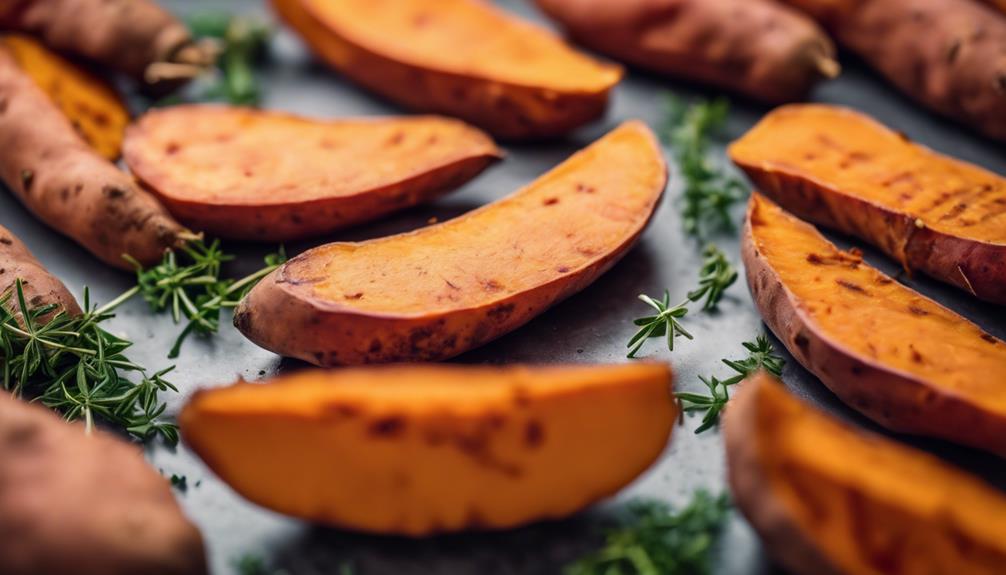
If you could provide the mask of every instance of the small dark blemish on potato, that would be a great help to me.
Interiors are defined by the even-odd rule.
[[[401,131],[397,131],[391,135],[391,136],[387,141],[387,145],[392,146],[397,146],[401,144],[404,140],[405,134]]]
[[[34,171],[26,169],[21,171],[21,180],[23,192],[27,194],[31,192],[32,185],[34,181]]]
[[[494,292],[502,290],[503,288],[502,284],[501,284],[494,279],[484,280],[480,282],[482,286],[484,291],[490,292]]]
[[[929,315],[929,312],[913,304],[908,306],[908,311],[914,315],[920,316],[924,316]]]
[[[986,333],[982,333],[980,336],[983,340],[989,343],[996,344],[997,342],[996,338],[991,335]]]
[[[559,203],[559,199],[556,197],[549,197],[551,198],[547,198],[543,201],[543,205],[548,206],[550,206],[555,205]]]
[[[808,351],[810,342],[808,337],[802,333],[798,333],[794,338],[794,343],[805,355]]]
[[[850,291],[866,295],[869,295],[869,292],[859,285],[854,282],[847,280],[843,278],[839,278],[835,280],[838,285]]]
[[[529,420],[525,426],[524,437],[525,444],[532,449],[540,447],[544,441],[544,430],[540,422],[533,420]]]
[[[395,415],[397,416],[389,416],[378,419],[372,422],[368,428],[368,433],[373,436],[383,438],[392,438],[401,436],[405,429],[406,423],[404,417]]]
[[[361,413],[361,409],[357,406],[349,404],[334,404],[327,406],[326,411],[342,418],[351,418],[355,417]]]
[[[369,353],[378,353],[382,350],[383,346],[382,342],[378,339],[374,338],[372,341],[369,348]]]
[[[363,298],[364,294],[363,292],[354,292],[356,293],[348,294],[344,294],[344,299],[351,300],[358,300]]]
[[[13,240],[7,237],[0,237],[0,244],[6,245],[9,246],[13,244]]]
[[[497,322],[502,322],[511,316],[515,308],[515,304],[501,304],[490,309],[488,313],[489,318]]]
[[[165,147],[164,151],[166,155],[171,156],[176,154],[180,151],[181,147],[179,143],[175,142],[169,142]]]
[[[569,272],[570,268],[566,266],[560,266],[557,268],[557,272],[560,273],[564,274]]]
[[[581,193],[594,194],[597,189],[592,186],[580,183],[577,183],[575,188],[576,192]]]

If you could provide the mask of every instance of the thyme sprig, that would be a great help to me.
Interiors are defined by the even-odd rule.
[[[70,315],[54,303],[30,308],[25,298],[22,279],[18,277],[13,288],[0,296],[0,360],[4,388],[16,396],[35,398],[70,420],[83,419],[89,433],[99,419],[122,428],[138,439],[144,440],[159,434],[170,443],[177,443],[177,427],[161,420],[166,405],[159,401],[158,393],[177,389],[164,378],[173,366],[151,374],[123,354],[133,343],[108,332],[100,325],[114,317],[112,311],[130,297],[125,294],[101,307],[91,305],[89,290],[84,289],[83,312],[79,315]],[[128,378],[129,373],[139,377],[138,383]]]
[[[605,546],[600,550],[564,568],[564,575],[705,575],[711,572],[711,551],[729,515],[730,504],[726,495],[715,497],[700,489],[686,507],[677,512],[666,504],[655,502],[637,502],[629,506],[629,512],[607,535]]]
[[[212,83],[200,99],[223,100],[235,105],[258,106],[261,99],[261,88],[255,71],[257,63],[261,60],[272,35],[272,29],[262,21],[246,16],[233,16],[225,13],[213,12],[204,12],[196,14],[189,18],[189,27],[195,37],[216,39],[220,45],[220,53],[217,63],[219,71],[216,82]]]
[[[171,348],[168,357],[176,359],[185,340],[194,333],[205,336],[215,334],[219,329],[221,310],[236,307],[240,301],[255,284],[286,261],[285,251],[282,247],[275,253],[267,255],[264,259],[265,267],[237,281],[221,278],[222,267],[225,262],[233,260],[234,256],[223,252],[217,239],[208,244],[196,239],[179,250],[167,252],[158,265],[145,269],[136,260],[130,260],[136,268],[137,286],[125,294],[127,298],[139,292],[153,311],[158,312],[170,310],[173,321],[178,324],[186,320],[186,325]]]
[[[710,139],[725,123],[729,109],[729,101],[721,98],[711,101],[701,101],[687,106],[679,99],[672,96],[668,99],[667,123],[664,132],[684,180],[682,215],[684,229],[687,234],[702,239],[717,231],[731,231],[735,229],[731,212],[732,207],[747,198],[748,191],[743,182],[709,160]]]
[[[648,338],[666,337],[668,350],[673,352],[675,337],[682,336],[690,340],[694,337],[683,326],[681,321],[689,312],[688,305],[705,299],[702,309],[706,311],[715,310],[723,297],[725,290],[735,283],[738,273],[726,256],[717,246],[709,244],[704,251],[704,262],[699,271],[699,287],[687,293],[686,299],[675,306],[671,307],[669,292],[665,291],[663,297],[659,300],[644,294],[638,295],[639,299],[654,309],[656,314],[635,319],[633,323],[639,328],[626,344],[629,349],[627,357],[634,358]]]
[[[722,359],[722,362],[732,369],[737,374],[724,380],[720,380],[714,376],[699,378],[709,391],[709,395],[686,392],[679,392],[675,394],[683,406],[684,411],[690,413],[703,412],[703,418],[700,426],[696,429],[696,433],[700,433],[718,425],[721,413],[729,400],[729,387],[738,384],[750,375],[763,369],[780,378],[786,361],[776,354],[775,350],[766,336],[760,334],[754,342],[746,342],[742,344],[749,354],[746,358],[739,360]]]

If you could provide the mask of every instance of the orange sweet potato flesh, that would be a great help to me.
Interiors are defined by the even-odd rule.
[[[482,0],[443,0],[433,3],[423,0],[271,0],[276,12],[304,39],[314,52],[345,76],[388,99],[415,110],[453,115],[479,126],[500,137],[510,139],[546,138],[561,135],[604,114],[611,88],[621,80],[622,70],[575,51],[547,30],[510,16]]]
[[[841,400],[882,425],[893,430],[941,438],[982,449],[1006,456],[1006,345],[967,320],[899,283],[864,263],[857,253],[840,251],[813,228],[757,194],[751,200],[744,232],[742,254],[752,295],[764,321],[802,365],[822,380]]]
[[[443,360],[483,344],[518,327],[557,302],[584,288],[611,267],[635,243],[653,214],[667,181],[666,167],[659,146],[651,131],[640,122],[627,122],[526,187],[504,199],[444,223],[408,233],[360,243],[334,243],[315,248],[289,261],[257,285],[236,309],[234,324],[252,341],[269,350],[320,365]]]
[[[819,224],[862,238],[901,262],[908,270],[919,270],[935,278],[957,286],[982,299],[1006,304],[1006,179],[985,169],[938,154],[911,142],[868,117],[848,109],[823,105],[792,105],[775,110],[728,149],[731,156],[761,190],[793,213]]]
[[[746,381],[728,406],[724,421],[729,481],[736,504],[760,536],[770,554],[794,575],[907,575],[927,573],[990,575],[1001,573],[1006,560],[1006,545],[1001,535],[1006,529],[1006,499],[1002,492],[924,452],[850,426],[795,398],[775,379],[761,373]]]
[[[113,87],[103,79],[49,50],[35,39],[21,35],[7,35],[0,38],[0,43],[7,47],[19,65],[57,105],[70,120],[77,132],[102,156],[110,160],[119,158],[125,129],[131,119],[124,103]]]
[[[772,104],[803,99],[817,80],[839,73],[834,46],[826,34],[814,21],[798,11],[770,0],[571,0],[535,0],[538,6],[566,29],[577,42],[622,61],[657,72],[722,87]]]
[[[161,199],[174,216],[192,228],[222,238],[281,241],[315,236],[370,220],[432,199],[464,183],[502,155],[489,136],[457,120],[437,117],[410,117],[379,119],[314,120],[282,113],[239,108],[197,105],[166,108],[146,113],[128,131],[124,157],[133,174]]]
[[[184,439],[227,484],[250,500],[278,512],[337,527],[383,534],[418,536],[469,529],[505,529],[540,520],[565,517],[617,491],[647,469],[665,449],[678,411],[671,397],[671,371],[662,363],[612,366],[478,367],[416,365],[304,371],[263,384],[242,384],[198,392],[183,409],[179,419]]]

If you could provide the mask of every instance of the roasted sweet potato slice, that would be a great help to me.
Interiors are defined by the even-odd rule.
[[[271,0],[278,14],[301,35],[314,52],[347,77],[380,95],[415,110],[452,115],[483,127],[497,136],[510,139],[558,136],[604,114],[611,88],[621,80],[621,68],[602,63],[572,49],[547,30],[508,15],[483,0]]]
[[[759,188],[790,211],[806,219],[860,237],[900,261],[908,270],[917,270],[967,290],[979,298],[1006,304],[1006,179],[991,172],[939,154],[911,142],[868,117],[848,109],[823,105],[794,105],[774,110],[729,149],[730,156],[749,176]]]
[[[760,373],[744,383],[726,410],[725,428],[729,481],[736,504],[761,537],[772,556],[795,575],[903,575],[924,573],[987,575],[999,574],[1006,563],[1006,543],[1001,536],[1006,529],[1006,498],[1000,491],[928,454],[877,435],[858,430],[798,400],[772,377]]]
[[[485,343],[520,326],[555,303],[587,286],[616,262],[635,243],[654,212],[666,183],[666,167],[658,144],[651,131],[639,122],[628,122],[580,152],[527,187],[509,197],[452,220],[408,233],[360,243],[333,243],[310,250],[288,262],[256,286],[236,309],[234,323],[250,340],[272,351],[321,365],[332,365],[445,359]]]
[[[56,104],[69,119],[79,134],[101,155],[110,160],[116,160],[120,154],[125,129],[130,120],[127,108],[115,89],[103,79],[49,50],[34,38],[20,35],[5,35],[0,38],[0,45],[8,49],[18,64]]]
[[[250,500],[274,510],[324,524],[370,532],[416,536],[467,529],[501,529],[544,519],[565,517],[620,489],[650,466],[667,444],[677,411],[670,394],[671,372],[665,364],[635,364],[618,366],[514,367],[409,366],[302,372],[263,385],[246,383],[197,393],[179,416],[184,439],[224,481]]]
[[[840,251],[813,228],[757,194],[751,200],[743,240],[742,254],[750,290],[765,322],[801,364],[816,375],[843,401],[889,429],[942,438],[1006,455],[1006,345],[962,317],[906,287],[862,262],[860,254]]]
[[[144,115],[128,130],[124,158],[135,176],[158,195],[174,216],[194,229],[225,238],[278,241],[315,236],[378,217],[437,197],[473,177],[501,154],[487,135],[455,119],[423,117],[321,121],[275,112],[217,106],[195,105],[160,109]]]

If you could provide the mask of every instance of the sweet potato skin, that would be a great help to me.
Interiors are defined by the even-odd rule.
[[[28,36],[15,34],[0,36],[0,45],[6,46],[22,68],[49,96],[69,119],[82,138],[105,158],[112,161],[116,160],[120,155],[125,129],[130,120],[129,112],[116,90],[105,80],[49,50],[36,40]]]
[[[412,62],[378,46],[368,46],[345,35],[337,18],[326,16],[325,2],[316,0],[271,0],[276,13],[299,34],[318,56],[353,81],[382,96],[416,111],[454,116],[485,129],[495,136],[508,140],[544,139],[560,136],[603,115],[607,107],[610,89],[622,79],[620,68],[596,62],[592,74],[597,80],[592,85],[579,89],[563,89],[545,85],[521,84],[465,72],[439,68],[435,62]],[[446,4],[438,10],[430,10],[430,5],[420,0],[412,0],[395,4],[395,8],[416,13],[416,27],[426,26],[457,9]],[[496,16],[502,29],[519,25],[525,38],[549,35],[547,31],[525,24],[518,24],[500,12]],[[481,0],[460,0],[453,3],[463,10],[495,10]],[[472,38],[468,37],[455,48],[458,52],[470,51]],[[570,50],[555,39],[556,49]],[[451,26],[443,34],[452,35]]]
[[[537,5],[565,28],[577,42],[624,62],[661,73],[702,82],[731,90],[768,103],[780,103],[802,99],[824,74],[837,74],[834,44],[812,19],[788,7],[763,0],[623,0],[619,2],[604,0],[536,0]]]
[[[519,192],[454,220],[406,234],[366,242],[328,244],[301,254],[261,281],[239,305],[233,323],[254,343],[281,354],[324,366],[446,359],[478,346],[519,327],[555,303],[586,287],[624,255],[639,237],[659,203],[667,179],[666,167],[658,143],[650,130],[638,122],[626,123]]]
[[[745,265],[747,281],[757,308],[766,324],[787,348],[798,362],[814,374],[845,403],[886,428],[901,432],[941,438],[1006,456],[1006,417],[1001,411],[912,374],[856,352],[822,330],[810,316],[808,310],[826,304],[798,299],[785,284],[764,253],[758,229],[782,218],[791,226],[809,227],[781,210],[762,196],[754,194],[751,201],[742,237],[742,259]],[[989,353],[1003,354],[1003,343],[960,318],[975,334],[976,345],[989,345]],[[819,246],[809,245],[809,241],[792,249],[813,250],[820,246],[834,246],[819,236]],[[874,269],[877,281],[894,282]],[[911,326],[905,326],[906,338],[911,341]],[[924,300],[934,307],[939,305],[915,294],[920,302]],[[929,314],[927,310],[919,304],[917,314]],[[808,275],[813,273],[813,265],[808,265]]]
[[[815,105],[792,105],[772,111],[762,122],[730,147],[730,156],[761,191],[800,217],[863,239],[899,261],[908,270],[916,270],[960,288],[981,299],[1006,304],[1006,237],[1000,226],[1006,224],[1006,180],[991,172],[941,155],[910,142],[871,119],[844,108]],[[815,171],[810,157],[839,150],[845,155],[848,170],[859,170],[863,178],[855,183],[859,190],[838,183],[831,174]],[[858,126],[856,134],[822,128],[816,140],[812,140],[806,127],[819,120],[849,127]],[[894,169],[879,175],[873,161],[893,163],[883,158],[905,158],[904,164],[918,166],[918,172]],[[913,197],[934,196],[926,209],[904,208]],[[787,139],[789,148],[804,150],[801,157],[788,156],[772,143]],[[875,193],[875,199],[860,197],[860,190]],[[982,232],[975,232],[973,219],[982,224]],[[887,196],[876,193],[881,185]],[[787,128],[801,122],[803,127]]]
[[[79,243],[104,262],[125,269],[132,267],[122,256],[127,253],[143,264],[158,262],[165,249],[181,245],[186,232],[151,195],[138,188],[130,177],[100,156],[83,141],[66,118],[38,86],[22,71],[9,53],[0,47],[0,149],[8,150],[0,160],[0,178],[21,202],[43,222]]]
[[[26,302],[32,308],[53,304],[58,306],[57,310],[63,310],[72,315],[77,315],[81,311],[77,302],[60,280],[48,272],[21,241],[7,229],[0,225],[0,298],[9,292],[16,293],[16,280],[21,279]],[[9,308],[16,311],[17,305],[16,300],[12,299]]]
[[[648,468],[668,443],[678,409],[671,397],[671,372],[666,364],[640,364],[601,366],[500,367],[411,365],[304,371],[263,384],[244,384],[197,392],[180,413],[183,438],[223,480],[248,499],[274,510],[328,525],[374,533],[419,536],[460,531],[513,528],[537,520],[563,518],[618,490]]]
[[[170,61],[177,52],[191,41],[187,27],[151,0],[6,0],[0,8],[0,30],[14,30],[38,36],[51,49],[79,55],[142,81],[149,66],[154,63]]]
[[[854,428],[824,414],[791,396],[778,381],[762,373],[746,380],[728,406],[724,421],[729,481],[735,503],[760,536],[770,554],[790,572],[800,575],[838,575],[846,572],[867,575],[906,575],[914,573],[963,573],[987,575],[997,574],[1006,558],[1006,549],[998,536],[1002,529],[1006,500],[998,490],[928,454]]]
[[[222,238],[264,241],[284,241],[313,237],[361,223],[435,198],[465,182],[502,155],[485,133],[452,119],[431,117],[320,121],[281,113],[215,106],[177,106],[147,113],[129,128],[124,157],[135,176],[162,201],[172,214],[191,228]],[[277,147],[285,150],[282,160],[275,157]]]
[[[42,407],[29,405],[0,392],[0,534],[0,571],[7,575],[32,575],[56,573],[77,573],[83,575],[130,575],[141,572],[156,575],[197,575],[207,573],[202,540],[197,528],[182,515],[167,481],[145,462],[138,449],[100,431],[86,436],[82,425],[65,423]]]

